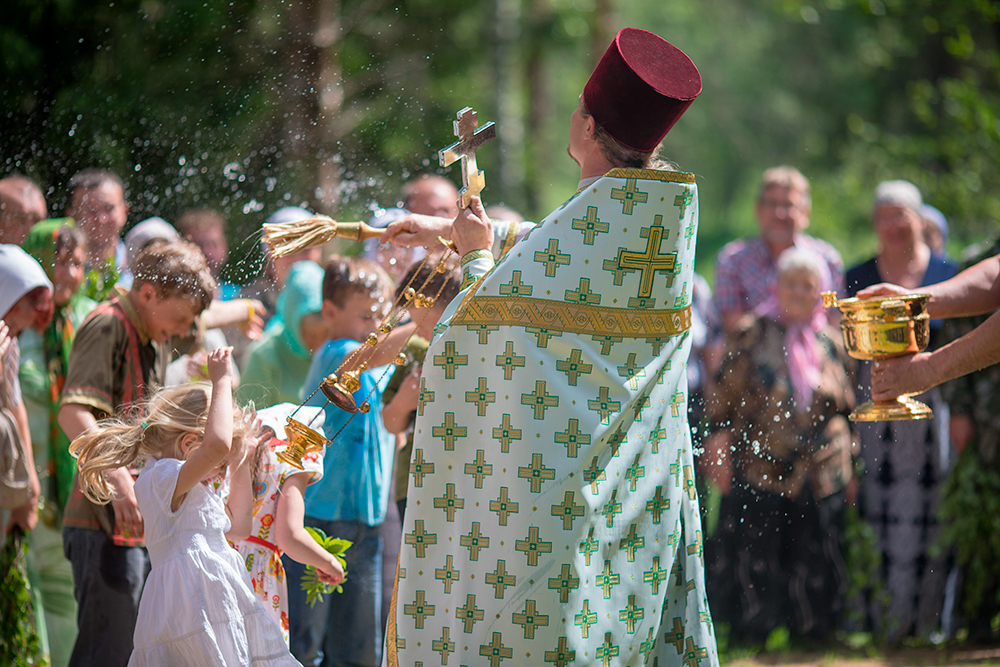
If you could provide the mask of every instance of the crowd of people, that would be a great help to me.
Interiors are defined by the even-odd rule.
[[[387,231],[355,256],[326,256],[318,247],[267,261],[247,286],[225,282],[226,219],[211,209],[186,210],[174,223],[153,217],[129,227],[125,183],[109,170],[85,169],[70,180],[65,218],[50,218],[42,191],[23,175],[0,179],[0,398],[29,461],[27,500],[5,512],[3,532],[29,534],[28,571],[41,650],[52,665],[267,664],[312,665],[447,664],[450,652],[495,665],[506,659],[567,663],[590,655],[604,664],[718,664],[716,628],[727,627],[729,642],[761,645],[779,628],[806,642],[829,642],[846,629],[869,630],[895,643],[912,636],[936,640],[952,631],[955,559],[936,547],[942,483],[975,427],[949,418],[949,405],[935,386],[1000,359],[992,319],[946,346],[936,319],[927,353],[873,365],[852,360],[820,293],[867,296],[927,291],[936,318],[995,309],[1000,265],[993,256],[963,274],[944,256],[948,225],[911,182],[885,181],[873,193],[872,218],[879,254],[846,272],[837,248],[806,233],[812,213],[809,180],[792,166],[766,170],[755,206],[760,235],[727,243],[715,260],[714,291],[693,271],[698,199],[695,178],[658,161],[657,146],[702,89],[700,74],[685,54],[651,32],[620,31],[590,78],[570,122],[569,153],[582,172],[577,194],[537,224],[473,198],[465,209],[449,179],[430,174],[408,183],[396,208],[380,209],[371,222]],[[852,424],[847,417],[859,401],[919,392],[934,408],[933,420]],[[871,579],[850,590],[846,537],[851,506],[874,531],[879,566]],[[294,413],[333,443],[288,463],[285,419]],[[316,390],[332,376],[356,378],[356,413],[343,410]],[[342,560],[321,546],[315,531],[352,542]],[[721,496],[716,518],[704,524],[698,491]],[[290,206],[272,213],[269,223],[308,220],[311,212]],[[318,601],[309,578],[337,589]],[[386,321],[402,302],[410,319]]]

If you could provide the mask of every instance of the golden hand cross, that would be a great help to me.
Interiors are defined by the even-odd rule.
[[[478,170],[475,151],[484,144],[496,137],[496,128],[492,121],[477,130],[478,124],[477,114],[469,107],[465,107],[457,113],[458,120],[454,121],[454,132],[459,140],[450,146],[438,152],[440,166],[447,167],[460,159],[463,179],[463,187],[459,192],[459,207],[463,209],[468,207],[472,196],[480,194],[485,187],[484,172]]]

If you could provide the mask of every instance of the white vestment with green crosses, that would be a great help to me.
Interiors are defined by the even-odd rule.
[[[453,301],[425,358],[395,599],[387,635],[386,664],[403,666],[642,665],[705,667],[719,663],[704,583],[703,538],[696,495],[686,398],[686,378],[698,200],[693,175],[659,170],[615,169],[587,186],[506,251],[495,267],[486,252],[466,256],[466,289]],[[499,228],[496,234],[509,245],[514,236]]]

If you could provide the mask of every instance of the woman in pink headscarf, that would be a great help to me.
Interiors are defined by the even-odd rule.
[[[730,641],[762,644],[772,630],[783,625],[798,638],[826,640],[836,631],[846,585],[842,526],[854,445],[847,416],[855,403],[852,379],[854,364],[843,348],[841,334],[828,324],[819,294],[831,283],[824,263],[811,254],[793,246],[778,258],[777,295],[746,316],[728,340],[727,349],[707,410],[710,432],[702,459],[703,471],[723,493],[718,528],[706,548],[715,557],[706,559],[709,596],[715,618],[731,625]]]

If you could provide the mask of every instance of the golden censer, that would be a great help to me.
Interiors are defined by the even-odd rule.
[[[928,345],[930,319],[927,312],[927,304],[931,295],[917,294],[894,297],[877,297],[865,299],[851,298],[838,300],[835,292],[823,292],[824,307],[837,307],[842,314],[841,329],[846,350],[851,357],[862,360],[874,360],[903,356],[923,351]],[[907,395],[888,401],[869,401],[856,408],[850,415],[851,421],[884,421],[925,419],[933,417],[931,408]]]

